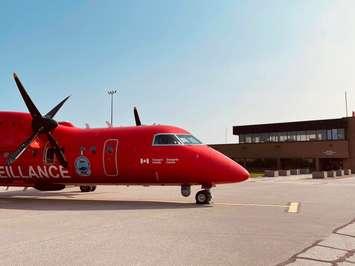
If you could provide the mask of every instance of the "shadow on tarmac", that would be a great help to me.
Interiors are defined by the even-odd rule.
[[[176,209],[199,208],[207,208],[211,206],[196,205],[195,203],[187,203],[156,201],[137,201],[115,200],[104,200],[82,199],[76,198],[74,197],[84,193],[76,192],[42,192],[31,190],[26,191],[14,191],[2,192],[0,198],[0,209],[34,210],[47,211],[75,211],[79,210],[81,211],[104,210],[129,210],[152,209]],[[59,196],[66,197],[61,199],[55,198],[47,198],[50,197],[57,197]]]

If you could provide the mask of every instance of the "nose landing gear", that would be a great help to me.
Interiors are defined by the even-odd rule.
[[[197,193],[195,197],[196,203],[197,204],[210,204],[210,202],[212,198],[211,192],[210,191],[211,185],[202,185],[202,190]],[[182,196],[187,197],[189,197],[191,193],[191,185],[183,185],[185,184],[181,185],[181,192]]]
[[[204,190],[202,190],[197,193],[195,197],[196,201],[196,204],[209,204],[212,198],[212,196],[210,190],[206,189]]]

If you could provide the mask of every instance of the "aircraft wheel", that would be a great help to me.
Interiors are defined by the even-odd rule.
[[[181,192],[182,196],[187,197],[189,197],[191,193],[191,186],[189,185],[181,185]]]
[[[90,192],[91,190],[91,186],[80,186],[80,191],[83,192]]]
[[[212,198],[211,194],[209,190],[203,190],[199,191],[196,195],[195,200],[196,198],[196,204],[209,204]]]
[[[96,186],[91,186],[90,192],[91,191],[92,192],[96,190]]]

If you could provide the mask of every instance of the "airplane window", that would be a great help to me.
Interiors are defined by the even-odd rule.
[[[53,164],[54,162],[55,150],[56,149],[51,147],[47,149],[45,158],[45,162],[48,164]]]
[[[113,147],[110,145],[109,144],[106,148],[106,152],[110,154],[114,153],[113,152]]]
[[[156,135],[154,139],[154,145],[180,145],[181,143],[178,138],[174,135],[170,134],[159,134],[161,135]]]
[[[177,135],[179,139],[180,139],[183,144],[188,145],[193,145],[202,144],[202,142],[193,136],[191,135]]]
[[[96,146],[92,146],[91,145],[90,150],[92,154],[96,154]]]

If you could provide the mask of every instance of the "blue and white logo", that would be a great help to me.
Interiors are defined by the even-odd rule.
[[[75,168],[78,175],[83,176],[90,176],[91,174],[91,167],[90,162],[88,158],[84,156],[79,156],[75,161]]]

